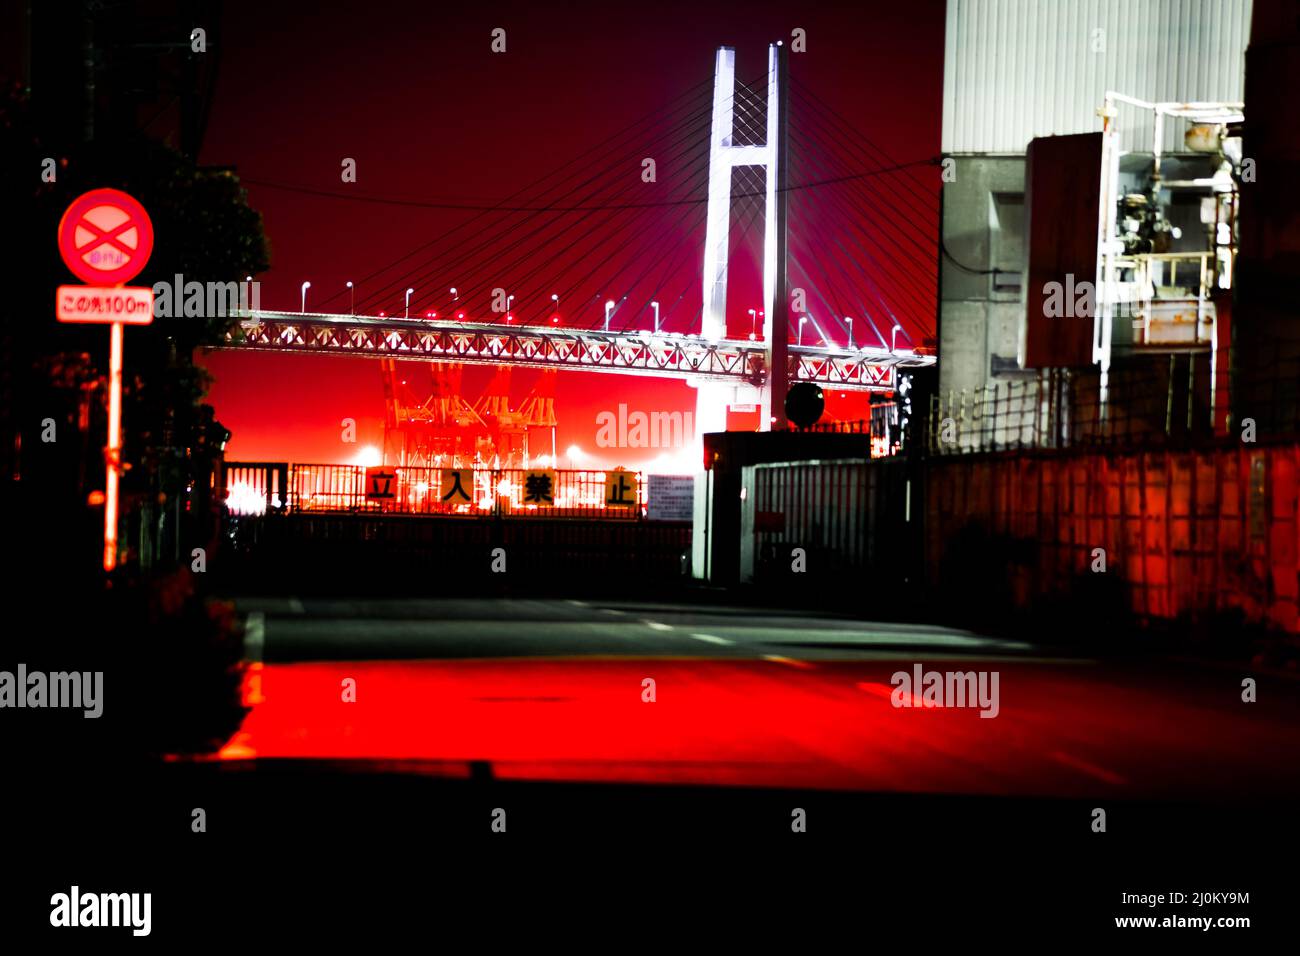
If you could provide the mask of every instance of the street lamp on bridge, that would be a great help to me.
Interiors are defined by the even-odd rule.
[[[802,316],[799,321],[797,345],[802,345],[803,329],[804,325],[808,320],[808,316]]]
[[[660,304],[657,300],[650,303],[654,313],[654,334],[658,336],[660,328]]]
[[[613,310],[616,304],[611,298],[605,302],[605,317],[604,330],[607,334],[609,330],[609,326]]]
[[[891,352],[895,351],[896,347],[896,333],[902,328],[900,324],[896,322],[891,329]]]
[[[347,281],[346,286],[350,294],[350,315],[355,315],[355,294],[354,283],[351,281]]]
[[[558,323],[559,317],[559,293],[550,295],[554,305],[553,322]]]
[[[404,318],[409,319],[409,305],[411,296],[414,290],[408,287],[405,294],[405,299]]]
[[[301,305],[300,312],[305,314],[305,307],[307,291],[311,286],[311,281],[303,281],[301,288]]]
[[[848,328],[848,338],[847,347],[851,350],[853,346],[852,332],[853,328],[853,321],[852,317],[845,316],[845,320]]]

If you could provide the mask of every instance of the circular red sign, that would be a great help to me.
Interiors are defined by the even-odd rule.
[[[104,188],[90,191],[77,198],[66,210],[59,224],[58,239],[61,255],[68,268],[87,284],[112,286],[124,283],[140,273],[148,261],[154,242],[152,222],[143,206],[131,196],[118,190]]]

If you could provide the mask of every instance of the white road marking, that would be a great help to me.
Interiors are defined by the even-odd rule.
[[[785,664],[791,666],[802,669],[812,669],[814,665],[806,661],[797,660],[786,656],[765,654],[762,659],[772,662]]]
[[[708,634],[692,633],[689,637],[702,641],[722,645],[733,645],[734,641]]]
[[[244,652],[247,660],[254,663],[262,661],[265,638],[265,616],[263,612],[250,612],[245,620],[244,645]]]
[[[289,609],[296,614],[305,614],[305,607],[302,601],[296,597],[290,597],[288,600]]]
[[[643,623],[654,630],[665,631],[673,630],[673,626],[660,622],[655,621],[648,619],[643,619]]]
[[[894,691],[891,687],[881,683],[859,682],[856,685],[857,689],[892,702]]]
[[[565,602],[576,607],[586,607],[588,606],[587,602],[579,600],[574,599],[570,599]]]

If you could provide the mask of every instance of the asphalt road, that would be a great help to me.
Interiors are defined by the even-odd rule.
[[[1239,667],[1157,659],[1098,660],[1053,652],[1030,644],[941,627],[860,621],[829,614],[756,612],[742,607],[550,600],[322,600],[292,598],[239,600],[251,667],[244,696],[253,709],[221,755],[226,758],[288,757],[386,761],[424,773],[522,780],[603,781],[821,788],[882,792],[1187,799],[1300,794],[1291,748],[1300,724],[1300,684],[1291,675],[1255,674]],[[903,697],[896,674],[913,674],[932,671],[982,674],[987,695],[977,706],[923,706],[923,693]],[[1258,702],[1242,701],[1242,679],[1258,680]]]

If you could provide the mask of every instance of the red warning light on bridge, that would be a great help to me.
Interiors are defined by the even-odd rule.
[[[152,221],[144,208],[135,198],[118,190],[105,188],[90,191],[77,198],[64,213],[58,229],[58,244],[64,263],[77,277],[92,285],[112,286],[126,282],[140,273],[148,261],[154,242]]]

